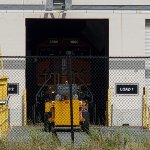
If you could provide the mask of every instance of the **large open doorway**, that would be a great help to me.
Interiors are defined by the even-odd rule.
[[[91,113],[90,117],[91,123],[104,124],[106,120],[106,106],[108,83],[108,66],[109,46],[109,19],[26,19],[26,55],[30,57],[27,60],[26,78],[26,82],[28,93],[28,118],[33,119],[35,115],[33,112],[34,110],[34,105],[36,102],[36,95],[40,88],[44,82],[44,78],[41,77],[40,72],[44,71],[47,67],[51,65],[51,68],[55,68],[52,70],[59,70],[61,67],[61,63],[55,60],[65,56],[73,56],[74,58],[72,61],[74,67],[78,72],[81,71],[83,75],[81,78],[85,79],[84,83],[88,85],[93,97],[93,104],[91,105],[89,110]],[[41,99],[42,103],[40,103],[41,107],[41,119],[44,108],[43,106],[44,102],[44,95]],[[49,58],[44,58],[45,56],[49,56]],[[81,58],[75,58],[83,56]],[[42,92],[39,97],[42,96]],[[65,61],[61,59],[62,62]],[[84,71],[82,72],[82,67]]]

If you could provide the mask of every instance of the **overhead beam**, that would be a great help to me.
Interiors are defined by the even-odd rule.
[[[72,0],[66,0],[65,7],[66,10],[150,10],[150,5],[72,5]],[[45,4],[33,5],[24,5],[20,4],[16,5],[18,4],[13,5],[5,4],[0,4],[0,10],[48,10],[48,11],[53,9],[54,10],[58,9],[54,7],[53,4],[53,0],[47,0],[46,6]]]

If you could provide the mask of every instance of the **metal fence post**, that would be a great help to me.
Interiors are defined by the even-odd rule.
[[[70,78],[70,113],[71,127],[71,138],[73,144],[74,142],[74,135],[73,122],[73,107],[72,94],[72,69],[71,62],[71,58],[69,55],[69,64]]]
[[[113,103],[111,106],[111,126],[113,126]]]

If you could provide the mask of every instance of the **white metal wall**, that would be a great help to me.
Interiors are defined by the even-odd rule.
[[[33,5],[38,4],[42,4],[46,3],[46,0],[0,0],[0,4],[35,4]]]
[[[95,1],[87,0],[72,0],[73,5],[150,5],[150,1],[146,0],[93,0]]]
[[[23,97],[22,97],[24,93],[23,92],[25,88],[25,59],[23,58],[5,58],[3,59],[4,63],[4,73],[5,75],[8,79],[8,83],[18,84],[18,88],[19,88],[17,93],[15,94],[9,94],[9,102],[8,100],[9,111],[10,117],[9,115],[10,125],[13,126],[22,126],[23,120],[23,107],[22,109],[23,103]],[[2,73],[0,69],[0,77]]]
[[[145,56],[150,56],[150,20],[146,20],[145,23]]]
[[[8,78],[8,83],[18,83],[19,89],[19,93],[17,94],[10,94],[9,103],[8,102],[9,106],[10,122],[10,126],[22,126],[23,124],[23,107],[22,109],[23,103],[23,92],[25,88],[25,69],[21,68],[23,69],[17,69],[13,68],[15,69],[8,69],[6,70],[6,74],[9,79]]]
[[[145,72],[144,68],[142,69],[136,70],[136,68],[134,69],[116,69],[110,68],[109,73],[110,89],[111,93],[112,117],[112,126],[121,126],[124,124],[128,124],[131,126],[142,126],[142,102],[143,92],[143,88],[145,85]],[[138,86],[138,94],[134,95],[135,94],[131,95],[123,94],[125,95],[120,95],[116,93],[116,84],[137,84]],[[110,58],[110,63],[114,63],[112,61]],[[135,61],[136,64],[137,62],[137,60],[133,60],[131,61]],[[122,61],[121,58],[119,61]],[[128,60],[125,61],[129,61],[129,58]],[[115,60],[118,61],[117,59]]]
[[[21,14],[15,13],[17,14],[9,13],[0,13],[0,44],[2,51],[2,55],[5,56],[25,56],[25,46],[25,19]]]
[[[66,12],[66,19],[68,18],[93,19],[91,18],[98,19],[109,19],[109,55],[112,56],[144,56],[145,54],[145,18],[150,16],[148,15],[150,14],[144,14],[132,12],[128,12],[116,11],[117,12],[109,11],[70,11]],[[25,18],[44,18],[44,14],[47,12],[31,12],[33,11],[27,12],[11,12],[7,11],[9,12],[0,12],[0,44],[3,51],[3,55],[8,55],[8,54],[12,56],[16,55],[21,56],[25,56],[26,46],[26,40],[25,33],[26,29],[25,22]],[[58,11],[54,11],[53,14],[54,14],[54,18],[59,19],[57,18],[62,18],[62,13]],[[51,19],[51,16],[48,12],[48,19]]]

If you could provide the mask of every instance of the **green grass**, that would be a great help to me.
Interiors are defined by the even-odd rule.
[[[150,148],[150,138],[149,138],[145,136],[144,139],[142,136],[142,139],[138,138],[134,138],[127,132],[124,134],[120,133],[122,132],[117,131],[113,134],[103,134],[94,129],[90,131],[89,135],[86,140],[82,143],[82,145],[75,146],[70,144],[69,145],[65,145],[61,144],[58,138],[50,133],[46,133],[40,128],[38,129],[34,127],[27,128],[32,140],[27,142],[28,141],[20,142],[12,142],[10,141],[8,142],[5,140],[4,139],[0,141],[0,150],[149,150]]]

